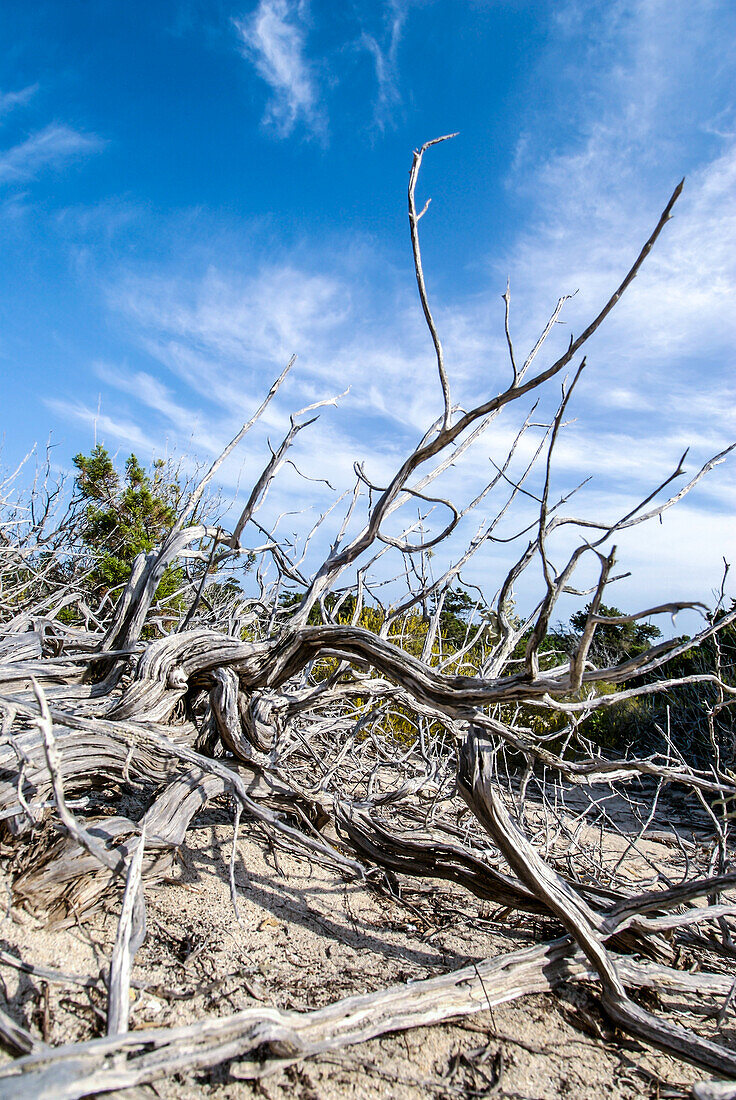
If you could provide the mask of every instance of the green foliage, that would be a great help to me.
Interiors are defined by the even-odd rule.
[[[624,754],[632,748],[639,749],[641,742],[641,728],[647,717],[647,701],[634,698],[593,712],[583,724],[582,733],[606,750]],[[619,623],[597,623],[588,654],[592,663],[601,668],[614,666],[645,652],[661,637],[661,631],[655,625],[638,621]],[[568,630],[562,629],[552,633],[544,640],[550,645],[557,644],[562,651],[570,655],[577,651],[591,608],[590,604],[571,617]],[[597,693],[605,696],[635,683],[614,686],[603,681],[596,684]],[[616,607],[600,604],[597,614],[609,618],[621,617],[624,613]]]
[[[93,559],[88,581],[96,595],[100,596],[123,586],[128,580],[134,560],[142,552],[148,552],[160,543],[175,521],[181,496],[181,488],[177,479],[166,478],[166,465],[160,460],[155,463],[152,477],[147,474],[134,454],[127,459],[123,478],[118,474],[106,449],[98,444],[88,456],[77,454],[73,461],[79,472],[75,483],[83,508],[80,537]],[[156,599],[160,601],[171,597],[181,585],[183,578],[181,568],[168,567],[156,592]]]
[[[616,665],[649,649],[655,641],[661,637],[661,632],[655,625],[635,621],[622,623],[597,623],[588,654],[589,660],[599,667]],[[545,670],[574,654],[578,650],[587,619],[591,609],[590,603],[585,609],[573,614],[567,626],[560,623],[545,636],[539,647],[540,669]],[[531,628],[518,643],[514,652],[514,659],[523,659],[531,632]],[[597,614],[610,618],[620,617],[624,613],[616,607],[601,605]]]
[[[689,760],[701,765],[712,764],[716,748],[723,766],[732,766],[736,760],[736,699],[711,682],[701,682],[666,690],[650,698],[647,705],[647,722],[642,724],[642,733],[653,740],[657,735],[661,747],[663,730],[668,732],[673,744]],[[726,684],[736,687],[736,623],[730,623],[698,646],[688,649],[661,669],[643,678],[643,682],[715,673]],[[724,616],[722,612],[715,617],[715,622]]]
[[[653,624],[632,621],[621,623],[598,623],[596,627],[589,653],[590,659],[597,665],[616,664],[645,652],[657,639],[661,638],[661,631]],[[579,637],[583,632],[590,609],[589,604],[585,609],[573,615],[570,620],[573,636]],[[619,609],[602,604],[597,612],[601,617],[616,618],[623,614]]]
[[[674,687],[662,692],[635,697],[596,710],[581,724],[580,733],[612,755],[643,755],[666,751],[665,734],[688,763],[694,766],[710,766],[716,749],[724,766],[731,766],[736,758],[736,706],[731,695],[723,697],[715,684],[699,683]],[[654,682],[715,673],[727,683],[736,684],[736,625],[731,624],[698,647],[692,647],[657,670],[615,685],[601,680],[594,684],[597,695],[605,695]],[[662,637],[659,628],[647,622],[598,623],[588,655],[597,668],[611,667],[645,652]],[[559,664],[578,650],[590,605],[572,616],[568,625],[560,624],[543,639],[539,652],[541,671]],[[538,736],[551,736],[550,747],[556,746],[555,733],[560,732],[560,746],[568,723],[564,715],[521,704],[517,711],[517,720]],[[519,672],[530,632],[517,644],[508,673]],[[623,613],[613,606],[600,605],[599,614],[613,619]]]
[[[470,639],[469,628],[469,620],[472,613],[476,612],[474,623],[471,632],[476,632],[479,625],[478,611],[483,612],[485,605],[479,603],[478,599],[472,597],[462,588],[451,588],[446,591],[441,611],[439,627],[442,640],[444,644],[444,652],[450,652],[461,649]]]
[[[582,732],[607,751],[622,754],[634,752],[638,755],[666,751],[666,737],[688,763],[694,766],[710,766],[717,751],[724,766],[731,765],[736,757],[736,713],[730,696],[722,694],[715,683],[700,683],[677,686],[654,694],[635,697],[596,711],[583,723]],[[736,625],[730,624],[698,646],[688,649],[662,667],[643,676],[633,676],[623,684],[614,685],[598,682],[596,687],[600,695],[656,682],[714,673],[732,686],[736,681]],[[592,660],[599,666],[611,665],[643,653],[661,637],[661,632],[651,624],[633,622],[621,624],[598,624],[591,649]],[[575,644],[584,626],[586,612],[580,612],[569,620],[574,633],[567,635],[567,644]],[[617,609],[601,606],[600,614],[613,617],[621,614]]]
[[[580,733],[612,755],[645,754],[665,751],[663,731],[668,731],[673,744],[690,764],[704,766],[713,760],[714,743],[724,766],[731,766],[736,758],[736,706],[721,705],[717,686],[698,684],[634,698],[595,710],[581,725]],[[732,624],[699,647],[691,648],[659,670],[616,685],[599,680],[594,686],[598,696],[655,681],[715,672],[732,685],[736,680],[736,625]],[[453,662],[452,655],[462,649],[470,637],[467,624],[478,602],[462,588],[447,591],[429,664],[444,662],[447,673],[475,674],[493,640],[487,637],[473,645],[465,657]],[[599,669],[616,665],[649,650],[662,636],[658,627],[647,622],[598,623],[589,651],[589,658]],[[562,713],[522,704],[502,709],[502,718],[519,722],[537,736],[546,738],[550,749],[559,749],[567,742],[568,718]],[[573,615],[568,624],[560,624],[542,640],[539,655],[542,672],[562,663],[578,650],[591,605]],[[428,630],[428,617],[415,610],[392,624],[388,636],[416,657],[422,653]],[[417,737],[416,719],[395,704],[380,722],[382,735],[408,747]],[[384,624],[384,612],[371,606],[362,609],[358,625],[378,633]],[[351,623],[356,601],[351,593],[338,605],[337,622]],[[518,643],[506,673],[519,673],[529,635],[529,631]],[[319,681],[334,673],[339,663],[333,658],[318,662],[313,673]],[[598,614],[610,619],[623,615],[617,607],[601,605]],[[283,595],[280,606],[287,612],[299,603],[299,596]],[[322,623],[322,610],[317,606],[310,613],[309,624]],[[338,602],[332,593],[325,598],[325,607],[332,615]],[[480,618],[489,616],[486,607],[479,607]],[[430,601],[430,611],[436,610],[436,601]]]

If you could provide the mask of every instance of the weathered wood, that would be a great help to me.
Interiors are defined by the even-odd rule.
[[[107,1034],[113,1036],[127,1031],[130,1007],[130,982],[132,963],[136,952],[143,942],[146,934],[145,907],[141,878],[143,855],[146,837],[146,830],[144,825],[135,852],[129,862],[117,933],[111,959],[108,991]]]
[[[236,1064],[235,1075],[252,1078],[304,1057],[356,1044],[386,1033],[436,1023],[489,1009],[529,994],[550,991],[561,981],[595,980],[596,971],[566,938],[481,962],[441,976],[364,995],[345,998],[322,1009],[301,1013],[260,1006],[249,1008],[229,1017],[211,1018],[186,1027],[145,1029],[35,1053],[0,1069],[0,1097],[16,1100],[72,1100],[92,1092],[100,1093],[153,1081],[168,1074],[216,1065],[258,1051],[261,1060]],[[727,975],[693,975],[625,957],[616,958],[623,980],[632,987],[725,995],[733,982]]]
[[[666,1020],[658,1019],[629,998],[612,956],[603,945],[599,934],[606,929],[601,919],[572,887],[545,862],[511,818],[493,781],[489,751],[471,729],[462,751],[459,775],[460,791],[522,881],[556,913],[596,971],[601,983],[603,1005],[615,1023],[656,1046],[714,1072],[736,1076],[736,1053]]]
[[[719,1074],[736,1074],[736,1054],[640,1007],[627,993],[632,988],[716,993],[730,1002],[731,975],[692,974],[627,956],[628,949],[668,959],[688,942],[687,926],[712,921],[721,938],[699,936],[714,954],[731,957],[735,906],[729,827],[736,801],[736,780],[712,734],[713,758],[697,769],[668,740],[665,755],[618,758],[584,741],[578,722],[599,709],[687,684],[716,694],[710,720],[736,697],[721,662],[690,676],[640,682],[694,646],[713,643],[736,619],[736,608],[714,615],[693,639],[667,641],[603,669],[591,661],[597,629],[697,605],[680,599],[628,616],[601,613],[619,531],[663,514],[733,449],[716,454],[679,490],[669,488],[683,473],[682,461],[639,502],[611,521],[574,518],[551,495],[552,459],[584,358],[519,473],[516,448],[538,422],[533,406],[493,477],[464,505],[430,493],[430,488],[493,424],[501,410],[559,378],[633,281],[669,218],[681,184],[619,286],[562,355],[543,368],[535,365],[567,299],[562,297],[524,364],[517,363],[509,327],[509,290],[503,298],[512,383],[468,410],[452,407],[443,350],[424,284],[415,202],[418,172],[430,141],[414,154],[408,196],[415,274],[442,390],[442,411],[382,487],[361,467],[324,561],[308,575],[303,555],[330,508],[303,538],[304,550],[263,526],[256,514],[309,413],[332,398],[296,413],[256,477],[230,533],[198,515],[204,490],[226,457],[260,417],[285,378],[292,359],[257,410],[189,493],[162,545],[137,557],[118,601],[91,599],[74,507],[51,531],[51,500],[0,527],[0,823],[19,854],[30,837],[45,847],[13,878],[13,899],[52,920],[77,919],[104,896],[122,895],[118,933],[108,974],[108,1036],[52,1050],[0,1012],[0,1037],[23,1058],[0,1070],[0,1096],[61,1098],[139,1088],[164,1075],[235,1061],[234,1074],[252,1078],[293,1061],[400,1029],[436,1023],[579,979],[598,984],[605,1010],[622,1029]],[[127,1031],[131,966],[144,929],[143,886],[167,873],[197,811],[227,793],[237,806],[228,877],[236,917],[235,846],[240,822],[257,821],[273,840],[353,878],[402,875],[450,881],[507,909],[556,916],[569,932],[564,938],[429,980],[344,1000],[304,1014],[263,1006],[183,1027]],[[643,895],[573,832],[563,799],[575,787],[625,793],[631,783],[657,785],[651,807],[618,862],[635,849],[651,869],[654,888]],[[517,557],[500,583],[495,603],[448,653],[441,634],[443,602],[472,557],[501,537],[499,526],[521,494],[538,505],[538,517],[519,526]],[[707,872],[684,852],[684,880],[674,887],[641,848],[661,791],[674,785],[697,796],[710,831]],[[582,562],[593,558],[599,576],[574,653],[542,652],[552,616]],[[540,827],[534,844],[509,813],[494,777],[490,758],[505,759],[506,778],[524,808],[528,782],[537,784]],[[475,507],[485,511],[475,535],[433,580],[426,559]],[[166,569],[178,560],[198,564],[182,588],[183,609],[155,617],[156,591]],[[208,577],[247,553],[251,591],[209,604]],[[83,801],[102,786],[110,797],[136,792],[146,809],[138,822],[122,813],[100,818]],[[386,608],[382,574],[372,590],[368,571],[389,551],[399,558],[408,589]],[[543,577],[542,593],[525,620],[514,609],[514,589],[535,564]],[[551,564],[547,542],[562,525],[577,532],[577,543],[557,568]],[[1,960],[37,976],[98,986],[101,976],[59,975],[7,955]],[[702,1100],[734,1096],[732,1085],[704,1082],[693,1091]],[[539,736],[539,723],[549,712],[569,723],[565,735]],[[445,816],[413,805],[427,794],[453,810]],[[463,826],[453,775],[461,742],[457,787],[472,814]],[[398,513],[409,505],[420,512],[401,527]],[[490,860],[481,827],[501,854]],[[50,821],[64,835],[59,839],[40,829]],[[78,563],[64,541],[77,536]],[[446,518],[430,530],[432,509]],[[542,489],[528,481],[539,467]]]

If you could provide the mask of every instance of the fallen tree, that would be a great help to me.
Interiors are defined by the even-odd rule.
[[[730,836],[736,780],[715,732],[709,767],[695,767],[662,731],[662,752],[642,758],[605,753],[586,734],[585,719],[601,708],[681,686],[714,688],[713,716],[736,695],[720,667],[668,678],[667,665],[732,625],[736,611],[717,608],[694,639],[665,641],[603,668],[593,660],[596,629],[698,606],[679,601],[612,618],[602,601],[614,572],[616,535],[675,506],[732,448],[713,457],[681,488],[684,456],[669,477],[615,520],[573,518],[552,491],[553,458],[571,397],[585,366],[583,348],[627,289],[671,216],[680,184],[625,278],[580,335],[551,364],[536,368],[566,300],[562,297],[529,356],[520,364],[510,335],[510,295],[505,296],[510,385],[467,411],[453,404],[443,350],[424,281],[415,190],[427,143],[414,155],[408,194],[411,238],[420,301],[433,344],[443,411],[385,485],[375,485],[361,466],[325,560],[306,572],[305,553],[262,523],[258,512],[295,439],[318,405],[294,414],[230,529],[202,519],[201,502],[219,467],[266,410],[292,365],[278,378],[258,410],[188,495],[159,545],[136,556],[122,594],[90,608],[88,562],[69,553],[73,513],[55,524],[52,491],[29,513],[8,497],[1,535],[0,818],[17,863],[12,902],[58,923],[74,919],[117,891],[121,899],[118,932],[110,966],[100,978],[107,990],[107,1035],[52,1049],[3,1012],[0,1036],[20,1058],[0,1069],[0,1096],[77,1097],[132,1087],[175,1072],[230,1062],[234,1076],[257,1077],[277,1066],[391,1031],[436,1022],[583,978],[598,985],[603,1010],[619,1028],[721,1077],[736,1079],[736,1051],[641,1006],[634,989],[709,991],[731,1002],[736,878]],[[145,886],[166,876],[198,810],[226,794],[233,800],[235,829],[229,881],[236,918],[238,910],[233,865],[238,829],[257,824],[276,846],[303,853],[376,890],[396,891],[397,875],[448,880],[506,910],[548,915],[563,926],[556,940],[433,979],[344,1000],[306,1014],[262,1006],[187,1027],[128,1031],[130,968],[146,933]],[[503,409],[537,397],[570,367],[555,411],[541,426],[527,412],[514,442],[483,489],[465,504],[430,495],[433,485],[491,428]],[[672,787],[687,792],[709,828],[674,883],[668,870],[653,864],[648,890],[637,890],[627,868]],[[451,645],[441,634],[443,606],[471,558],[510,541],[520,549],[491,603],[479,594],[477,616]],[[555,607],[591,558],[597,570],[573,653],[546,648]],[[146,805],[140,817],[79,813],[79,801],[101,787]],[[603,834],[614,825],[607,801],[626,799],[635,819],[622,852],[612,861]],[[430,553],[449,545],[472,511],[482,515],[477,530],[439,577],[428,568]],[[207,597],[213,576],[246,561],[255,591]],[[514,588],[531,567],[541,568],[542,588],[536,607],[524,618],[515,613]],[[381,602],[390,557],[398,558],[405,588]],[[694,975],[678,967],[684,947],[711,960],[711,970]],[[509,538],[501,523],[530,500],[536,513]],[[558,564],[554,535],[576,533],[575,547]],[[736,1096],[736,1086],[702,1083],[696,1096]],[[161,597],[161,580],[176,564],[181,591]],[[650,800],[644,814],[626,793],[634,786]],[[5,964],[34,970],[32,961],[3,957]]]

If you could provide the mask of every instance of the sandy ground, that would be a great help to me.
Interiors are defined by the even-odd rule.
[[[273,850],[259,832],[241,828],[236,869],[241,924],[237,921],[230,900],[227,870],[233,829],[224,811],[211,807],[189,833],[174,880],[147,889],[148,936],[134,963],[131,1028],[190,1023],[207,1014],[226,1015],[258,1002],[299,1010],[324,1005],[345,996],[432,976],[485,957],[511,951],[554,936],[561,930],[551,921],[524,916],[496,923],[491,908],[450,884],[404,883],[404,903],[369,891],[303,859]],[[171,1099],[191,1097],[332,1100],[339,1097],[417,1099],[427,1097],[567,1098],[571,1099],[683,1096],[701,1073],[615,1033],[600,1014],[593,994],[578,986],[553,995],[534,996],[459,1021],[391,1035],[280,1070],[256,1082],[236,1080],[237,1065],[160,1081],[142,1094]],[[68,973],[97,974],[110,955],[120,900],[111,897],[109,911],[96,910],[75,927],[51,931],[26,914],[8,909],[0,926],[3,950]],[[32,979],[4,964],[0,966],[9,1014],[52,1044],[104,1033],[105,991]],[[720,1040],[736,1042],[734,1028],[725,1028]]]

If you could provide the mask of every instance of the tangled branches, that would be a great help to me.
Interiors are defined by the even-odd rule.
[[[78,918],[105,898],[120,895],[119,929],[108,972],[106,1036],[53,1049],[3,1013],[0,1034],[20,1058],[0,1069],[0,1095],[78,1097],[137,1085],[174,1072],[237,1060],[241,1077],[394,1030],[451,1018],[583,977],[599,986],[602,1008],[619,1028],[722,1077],[736,1078],[736,1054],[722,1043],[647,1010],[631,994],[635,989],[707,990],[730,1001],[736,880],[730,834],[736,782],[714,732],[712,760],[697,767],[662,730],[662,751],[643,757],[604,751],[587,732],[586,719],[606,707],[680,687],[713,689],[712,715],[726,708],[735,694],[719,663],[684,675],[668,674],[687,649],[715,644],[736,618],[721,608],[694,639],[665,641],[600,666],[594,641],[600,629],[696,606],[681,601],[614,616],[602,601],[615,570],[615,537],[672,507],[729,453],[716,454],[683,488],[670,489],[683,465],[613,521],[573,518],[551,491],[552,462],[571,396],[586,364],[581,351],[632,282],[666,224],[682,187],[677,188],[629,272],[585,329],[551,364],[536,368],[565,300],[561,299],[529,356],[520,365],[510,336],[508,291],[505,296],[510,385],[468,410],[456,407],[423,275],[415,194],[421,160],[431,142],[416,153],[409,182],[409,218],[420,302],[432,337],[443,398],[443,411],[385,485],[377,487],[361,467],[329,551],[316,569],[258,515],[298,433],[309,426],[314,405],[294,415],[229,529],[202,519],[202,497],[226,457],[256,423],[285,380],[291,362],[253,415],[199,482],[179,499],[176,518],[156,547],[138,554],[119,598],[90,599],[88,562],[69,553],[73,515],[54,525],[54,491],[37,491],[31,513],[8,503],[1,537],[0,650],[0,819],[14,852],[33,842],[41,853],[14,875],[13,902],[58,923]],[[197,811],[226,794],[235,802],[235,825],[264,829],[272,844],[310,857],[376,890],[396,891],[399,876],[449,881],[505,910],[548,915],[560,928],[556,940],[431,979],[345,1000],[305,1014],[260,1006],[186,1027],[128,1031],[128,990],[133,960],[146,934],[145,888],[167,876]],[[432,487],[492,427],[503,409],[538,395],[570,366],[575,369],[552,416],[540,427],[529,413],[489,482],[466,504],[431,495]],[[531,500],[536,514],[514,534],[517,556],[490,603],[481,595],[452,638],[441,629],[462,571],[473,556],[510,543],[501,521]],[[562,653],[548,646],[554,609],[590,559],[598,569],[574,648]],[[698,839],[685,843],[674,827],[672,862],[662,867],[646,848],[674,791],[703,819]],[[446,546],[472,511],[483,515],[476,531],[439,577],[429,568],[430,552]],[[542,589],[533,611],[519,618],[514,590],[532,566],[541,568]],[[246,563],[251,591],[211,586],[213,576]],[[161,597],[161,580],[173,566],[182,567],[176,599]],[[558,564],[554,535],[576,532],[574,548]],[[94,813],[99,790],[121,805],[112,815]],[[712,960],[696,978],[678,964],[686,957]],[[391,555],[398,559],[405,587],[387,585]],[[133,793],[144,808],[138,818],[123,812],[123,796]],[[702,1083],[697,1096],[736,1095]],[[237,889],[230,860],[230,888],[237,918]],[[631,869],[645,861],[649,881]],[[447,513],[435,532],[434,511]],[[411,506],[419,518],[400,522]]]

